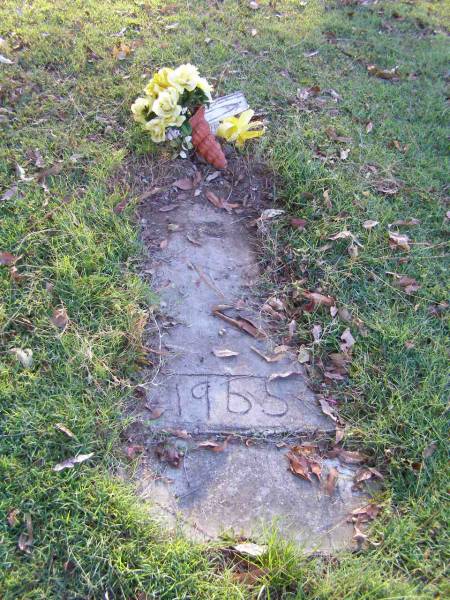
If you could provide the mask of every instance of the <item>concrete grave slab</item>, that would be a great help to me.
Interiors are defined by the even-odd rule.
[[[271,277],[260,265],[256,238],[247,226],[256,216],[245,209],[246,196],[254,193],[255,185],[251,177],[243,182],[238,160],[226,174],[209,173],[209,183],[187,193],[165,192],[141,208],[144,241],[149,248],[148,272],[152,274],[152,285],[161,298],[161,312],[149,333],[148,345],[153,349],[152,359],[159,362],[144,383],[145,397],[137,410],[139,417],[139,442],[145,449],[137,476],[140,493],[149,503],[150,510],[168,527],[180,530],[194,539],[215,539],[225,531],[258,539],[273,524],[283,535],[310,550],[331,550],[351,544],[352,528],[346,519],[352,509],[367,502],[367,498],[352,489],[353,471],[329,460],[322,459],[323,479],[304,481],[288,470],[287,448],[277,448],[279,439],[316,439],[335,432],[334,422],[323,413],[292,350],[276,354],[275,350],[288,332],[288,320],[281,312],[278,323],[260,308],[268,298],[260,289],[260,282]],[[173,449],[183,445],[184,458],[176,460],[177,468],[166,462],[155,449],[163,439]],[[213,439],[229,438],[228,447],[222,452],[200,449],[197,444],[207,436]],[[339,476],[335,492],[328,496],[323,482],[331,466],[338,468]],[[205,196],[210,190],[236,206],[227,210],[216,208]],[[233,191],[236,180],[249,191],[234,204]],[[180,431],[188,439],[179,440]]]
[[[262,540],[270,528],[275,526],[283,538],[296,542],[309,551],[334,551],[348,544],[353,528],[347,520],[350,511],[367,503],[367,498],[352,491],[354,471],[331,460],[323,461],[323,477],[320,483],[313,475],[311,483],[289,473],[285,448],[279,449],[273,444],[247,447],[243,444],[232,443],[221,454],[205,449],[187,452],[183,468],[175,468],[153,461],[151,465],[158,478],[140,478],[140,494],[149,500],[152,511],[164,525],[181,531],[193,539],[200,540],[216,539],[226,533],[258,540]],[[339,472],[335,491],[330,497],[325,490],[326,474],[333,465]]]
[[[167,247],[158,253],[155,280],[170,325],[162,333],[162,347],[171,354],[148,392],[148,402],[165,410],[156,427],[185,427],[199,432],[218,431],[328,431],[334,429],[332,422],[323,415],[312,393],[307,386],[302,368],[293,355],[284,352],[279,361],[268,363],[260,354],[272,355],[274,344],[270,339],[270,329],[260,312],[252,292],[258,276],[257,256],[245,227],[231,215],[203,202],[184,203],[183,208],[171,213],[170,223],[180,228],[169,235]],[[236,319],[247,318],[267,336],[265,340],[256,339],[213,314],[213,309],[218,306],[239,307],[231,311]],[[237,355],[221,359],[213,352],[229,349]],[[187,237],[195,236],[200,245],[193,245]],[[221,314],[230,315],[230,309],[221,309]],[[168,235],[161,224],[161,235]]]

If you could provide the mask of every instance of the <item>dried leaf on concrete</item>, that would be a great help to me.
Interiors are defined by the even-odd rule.
[[[355,475],[354,479],[355,483],[359,483],[375,478],[380,479],[384,479],[383,475],[376,469],[371,467],[361,467]]]
[[[282,359],[283,357],[283,353],[279,353],[272,355],[267,355],[263,353],[258,349],[251,345],[251,349],[260,356],[267,362],[276,362]]]
[[[239,355],[239,352],[229,349],[213,349],[212,351],[215,356],[221,358],[225,358],[237,356]]]
[[[197,445],[197,448],[203,448],[212,450],[214,452],[222,452],[226,449],[231,436],[228,436],[223,442],[219,442],[212,440],[208,440],[201,442]]]
[[[216,309],[213,309],[213,315],[218,317],[230,324],[245,332],[255,338],[260,339],[265,338],[266,336],[265,332],[264,332],[253,324],[250,320],[240,317],[235,319],[228,316]]]
[[[290,451],[286,456],[289,461],[290,470],[294,474],[306,480],[310,481],[310,471],[307,460],[304,456],[297,456],[294,452]]]
[[[325,487],[326,493],[331,497],[334,493],[337,481],[339,474],[336,468],[335,467],[331,467],[327,475],[327,477]]]
[[[165,411],[165,409],[161,407],[155,406],[149,403],[145,403],[145,407],[149,414],[147,415],[150,420],[155,420],[161,417],[162,415]]]
[[[184,455],[183,455],[182,451],[175,446],[174,445],[161,443],[157,445],[155,449],[155,453],[159,460],[166,462],[172,466],[178,468],[180,465]]]
[[[299,373],[295,371],[286,371],[288,372],[277,373],[273,373],[270,375],[268,380],[269,382],[279,378],[285,378],[289,377],[293,375],[298,375]]]

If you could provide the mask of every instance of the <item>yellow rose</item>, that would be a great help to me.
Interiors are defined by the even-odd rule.
[[[153,99],[153,100],[157,98],[157,95],[172,85],[169,82],[168,77],[173,71],[173,69],[166,67],[164,67],[157,72],[152,78],[144,89],[146,95]]]
[[[168,77],[173,71],[173,69],[167,67],[163,67],[165,68],[160,69],[154,76],[153,78],[155,82],[161,89],[162,90],[167,88],[171,86],[169,82]]]
[[[146,118],[151,108],[151,103],[149,99],[140,97],[135,100],[136,101],[132,104],[131,109],[133,116],[134,120],[140,123],[146,123]]]
[[[166,124],[164,119],[158,118],[154,118],[148,122],[144,125],[144,129],[149,133],[153,142],[158,143],[165,141],[166,129]]]
[[[181,107],[178,103],[179,95],[178,91],[174,88],[170,87],[160,93],[157,98],[154,102],[152,108],[153,112],[158,116],[163,118],[170,117],[176,117],[180,115],[181,111]]]
[[[177,115],[170,115],[172,116],[165,117],[164,120],[166,126],[171,127],[180,127],[186,119],[185,115],[181,115],[175,116]]]
[[[209,82],[204,78],[200,77],[197,82],[196,87],[200,89],[204,92],[210,102],[212,100],[211,93],[213,89],[213,86],[209,84]]]
[[[190,64],[183,64],[176,68],[173,72],[168,75],[168,80],[172,86],[174,86],[181,94],[184,90],[193,91],[198,83],[199,78],[199,74],[198,69],[194,66]]]

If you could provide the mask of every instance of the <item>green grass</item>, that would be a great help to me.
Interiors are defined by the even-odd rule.
[[[449,52],[443,27],[449,23],[449,6],[440,2],[319,3],[281,0],[253,11],[242,1],[184,3],[81,0],[69,3],[38,0],[28,4],[5,0],[0,8],[0,36],[7,40],[0,53],[14,59],[15,65],[0,65],[0,191],[16,182],[15,163],[24,167],[27,175],[37,172],[29,153],[37,147],[48,166],[64,160],[62,172],[47,179],[48,192],[34,182],[19,182],[19,194],[0,204],[0,249],[22,256],[16,266],[23,279],[12,281],[8,267],[0,267],[0,353],[1,449],[0,594],[5,600],[63,598],[147,598],[254,598],[263,584],[267,598],[430,598],[449,593],[444,576],[448,549],[445,496],[448,470],[445,452],[446,315],[435,317],[429,307],[446,300],[446,128],[445,80]],[[268,111],[271,124],[260,153],[278,174],[277,193],[290,214],[308,219],[305,233],[280,225],[280,238],[294,256],[290,275],[308,289],[322,289],[366,324],[366,338],[351,324],[356,341],[349,382],[335,391],[349,425],[346,445],[365,448],[386,475],[382,517],[373,526],[370,538],[379,544],[358,555],[343,554],[331,561],[302,557],[274,537],[263,563],[268,574],[252,592],[235,582],[218,555],[184,541],[165,538],[137,503],[131,487],[110,475],[125,463],[117,445],[126,422],[121,418],[142,353],[141,340],[146,314],[157,301],[136,274],[141,252],[133,219],[133,202],[119,217],[111,209],[133,190],[120,168],[126,160],[148,148],[129,118],[129,106],[148,75],[159,66],[189,61],[196,63],[208,78],[216,77],[217,94],[242,89],[253,107]],[[327,336],[314,353],[319,358],[337,349],[344,324],[321,310],[298,318],[305,340],[313,323],[327,325]],[[297,87],[335,88],[343,100],[308,112],[297,110],[294,101]],[[403,229],[413,241],[409,255],[388,248],[388,223],[411,217],[420,219],[420,225]],[[365,245],[354,260],[347,253],[348,240],[329,242],[328,237],[347,228]],[[410,297],[395,287],[390,271],[416,278],[422,287]],[[64,458],[94,451],[91,461],[57,474],[51,468]],[[16,548],[28,513],[32,517],[34,541],[30,555]],[[398,83],[368,76],[366,66],[372,62],[381,68],[400,67]],[[65,306],[71,322],[63,335],[49,321],[55,307]],[[379,180],[394,177],[403,182],[399,193],[388,197],[376,191]],[[351,150],[347,160],[322,163],[316,156],[316,148],[331,156],[342,146]],[[11,348],[32,348],[34,364],[25,370],[11,352]],[[114,61],[111,50],[122,39],[135,49],[126,61]],[[354,141],[346,145],[330,141],[325,131],[330,126]],[[423,450],[432,442],[438,443],[434,455],[423,461]],[[72,440],[54,427],[62,422],[76,434]],[[9,527],[5,515],[18,508],[17,524]],[[361,225],[368,218],[381,223],[368,233]],[[327,188],[333,205],[329,209],[322,198]],[[409,148],[399,153],[392,141]],[[178,29],[164,29],[177,21]]]

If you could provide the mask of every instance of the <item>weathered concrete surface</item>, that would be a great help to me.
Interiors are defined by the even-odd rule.
[[[157,427],[185,427],[199,432],[212,431],[312,431],[333,429],[332,423],[324,416],[306,384],[300,364],[286,354],[282,360],[268,364],[252,347],[269,356],[275,343],[270,342],[270,329],[261,317],[252,291],[258,276],[257,260],[247,231],[237,216],[215,208],[203,199],[187,202],[165,218],[170,223],[159,222],[159,235],[168,241],[167,247],[156,255],[155,281],[161,296],[167,319],[172,325],[163,330],[162,345],[171,355],[147,394],[150,403],[165,410]],[[238,306],[240,310],[223,310],[226,315],[248,318],[267,334],[267,340],[256,339],[214,315],[212,310],[216,305]],[[218,359],[213,350],[233,350],[238,356]],[[269,379],[273,375],[293,372],[289,377]],[[180,227],[168,235],[168,224]],[[197,241],[200,245],[190,243],[188,237]]]
[[[141,476],[140,485],[141,494],[153,503],[153,514],[157,515],[165,525],[179,529],[195,539],[214,539],[225,533],[261,539],[270,526],[276,526],[283,538],[295,541],[309,551],[313,550],[332,551],[347,545],[352,534],[352,525],[346,521],[352,509],[366,504],[367,498],[352,492],[354,472],[331,460],[323,461],[323,475],[321,483],[313,476],[311,482],[303,480],[289,472],[285,448],[279,449],[273,444],[247,447],[243,444],[232,443],[223,452],[215,453],[207,449],[198,449],[185,455],[184,468],[176,468],[152,462],[151,466],[159,478]],[[325,484],[327,473],[331,466],[337,467],[339,474],[335,491],[331,497],[326,493]]]
[[[152,330],[148,343],[161,359],[156,374],[152,372],[146,385],[146,397],[140,408],[141,429],[145,430],[145,452],[138,476],[140,491],[150,502],[153,512],[171,527],[178,527],[195,539],[216,538],[223,530],[254,537],[275,523],[285,536],[310,549],[330,550],[351,543],[351,527],[346,521],[347,515],[365,500],[351,490],[352,472],[341,466],[336,490],[332,496],[325,494],[323,482],[303,480],[289,472],[285,448],[277,449],[273,439],[302,433],[311,438],[334,429],[334,423],[323,414],[294,355],[287,353],[277,362],[268,362],[253,349],[270,356],[281,339],[275,337],[275,327],[263,317],[260,308],[264,301],[256,291],[260,276],[255,240],[246,227],[251,218],[246,211],[236,208],[230,214],[211,205],[202,194],[190,193],[181,202],[168,195],[153,199],[141,212],[144,227],[143,238],[149,249],[148,271],[160,296],[163,315]],[[171,445],[185,447],[185,457],[177,468],[160,461],[155,452],[156,441],[175,429],[188,431],[188,441],[172,438]],[[217,304],[224,315],[234,318],[247,318],[266,335],[263,339],[256,339],[212,313]],[[197,448],[198,441],[219,433],[233,434],[225,451],[219,452]],[[214,183],[216,194],[229,197],[220,176]],[[218,358],[213,350],[233,350],[237,356]],[[241,441],[247,436],[264,440],[248,447]],[[323,467],[324,479],[332,463],[325,460]],[[287,320],[281,327],[287,334]]]

